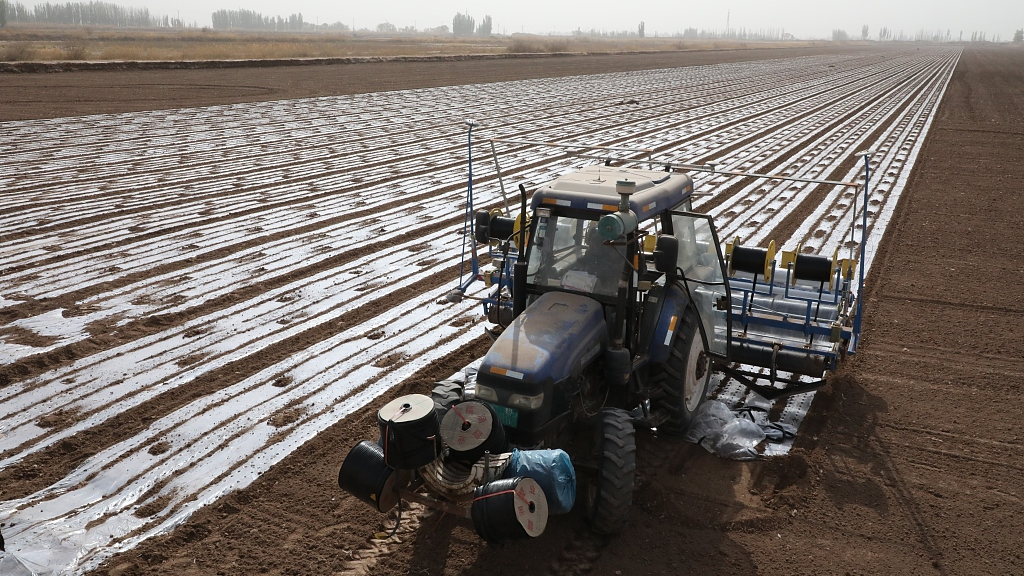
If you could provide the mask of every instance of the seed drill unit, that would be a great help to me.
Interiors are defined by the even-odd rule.
[[[474,382],[441,382],[430,397],[415,394],[398,398],[377,412],[382,439],[356,445],[341,467],[339,485],[383,512],[412,501],[472,520],[480,536],[491,542],[540,535],[550,513],[565,512],[579,499],[594,532],[612,534],[625,526],[635,483],[635,428],[642,427],[669,434],[684,434],[708,394],[711,374],[717,371],[770,400],[819,388],[844,355],[856,353],[860,336],[864,261],[869,151],[864,153],[864,184],[725,171],[714,166],[611,157],[647,150],[492,139],[490,143],[548,146],[596,163],[558,177],[529,194],[522,185],[518,216],[506,210],[475,211],[472,183],[472,128],[469,124],[470,164],[464,232],[463,275],[450,300],[460,300],[474,281],[491,287],[481,301],[494,343],[482,360]],[[692,212],[693,182],[688,173],[697,171],[863,188],[859,254],[821,256],[777,249],[773,241],[764,247],[743,247],[737,239],[722,246],[711,215]]]

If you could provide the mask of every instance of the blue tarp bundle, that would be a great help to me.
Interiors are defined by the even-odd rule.
[[[544,492],[548,502],[549,514],[560,514],[569,512],[574,504],[576,492],[576,475],[569,457],[565,451],[559,449],[547,450],[530,450],[524,451],[515,449],[504,474],[504,478],[519,477],[528,477],[536,481]]]

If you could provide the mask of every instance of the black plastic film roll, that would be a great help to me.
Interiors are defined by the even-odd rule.
[[[832,274],[832,259],[822,256],[797,254],[795,262],[793,274],[797,279],[821,282],[826,282],[830,281]]]
[[[763,274],[766,269],[766,263],[768,256],[768,250],[763,248],[751,248],[739,246],[733,246],[730,264],[733,270],[745,272],[753,274]]]
[[[505,431],[492,407],[484,402],[470,400],[453,405],[445,414],[440,424],[441,438],[448,447],[450,455],[457,460],[469,464],[475,463],[483,456],[485,451],[495,454],[504,453],[507,447]]]
[[[383,455],[385,464],[397,470],[414,470],[431,462],[440,454],[441,446],[438,421],[434,408],[434,402],[430,397],[419,394],[411,394],[394,399],[378,411],[378,423],[383,443]]]
[[[471,513],[475,529],[484,540],[493,543],[501,543],[509,540],[540,536],[546,527],[548,516],[548,506],[546,496],[537,482],[530,478],[514,478],[498,480],[476,488],[471,509]]]
[[[485,211],[479,211],[476,213],[475,238],[478,243],[487,244],[490,240],[490,214]]]
[[[492,216],[489,222],[490,232],[490,237],[496,239],[507,240],[514,232],[516,219],[511,217],[497,216]]]
[[[338,481],[339,487],[381,512],[387,512],[398,503],[398,495],[394,489],[395,471],[384,462],[382,448],[375,443],[365,440],[352,448],[339,469]]]

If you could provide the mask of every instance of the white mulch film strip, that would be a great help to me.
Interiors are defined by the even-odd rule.
[[[55,310],[6,325],[52,337],[54,343],[40,348],[0,340],[0,362],[9,363],[82,340],[99,321],[120,327],[137,318],[191,310],[207,301],[371,245],[374,253],[299,278],[189,321],[0,389],[0,470],[167,391],[314,327],[330,326],[342,315],[367,305],[383,311],[277,364],[164,416],[139,433],[93,456],[61,481],[23,499],[0,502],[7,548],[39,574],[78,574],[151,536],[168,532],[200,507],[248,484],[307,440],[479,334],[479,303],[442,304],[448,285],[403,301],[393,293],[459,260],[466,175],[465,119],[476,119],[474,185],[478,208],[499,205],[500,193],[486,138],[496,137],[659,149],[659,160],[718,161],[724,168],[846,180],[862,177],[861,169],[838,170],[856,150],[875,148],[866,248],[869,266],[959,56],[958,49],[905,50],[859,51],[838,55],[162,111],[0,123],[0,230],[18,237],[0,242],[0,260],[9,271],[0,278],[0,309],[16,306],[26,298],[54,297],[132,274],[142,277],[118,288],[95,289],[71,311]],[[721,236],[756,245],[814,189],[813,185],[757,180],[711,209]],[[855,204],[848,190],[834,187],[792,238],[774,240],[790,250],[799,243],[821,253],[848,246]],[[580,164],[539,147],[499,145],[506,188],[534,187]],[[788,398],[782,419],[798,426],[814,394]],[[758,397],[729,383],[715,393],[728,403],[758,404]],[[35,423],[60,409],[81,419],[66,429],[42,428]],[[740,179],[697,173],[697,191],[724,190]],[[276,428],[268,420],[285,409],[298,409],[297,420]],[[144,519],[132,513],[158,499],[165,508]],[[144,273],[170,261],[182,264],[171,273]],[[401,359],[397,367],[373,365],[390,354]],[[167,452],[149,454],[155,442],[167,442]],[[284,388],[273,385],[283,374],[292,380]]]

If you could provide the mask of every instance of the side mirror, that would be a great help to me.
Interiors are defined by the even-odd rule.
[[[657,239],[656,247],[653,256],[656,270],[665,274],[671,277],[675,276],[677,266],[678,248],[678,241],[673,235],[662,234]]]

